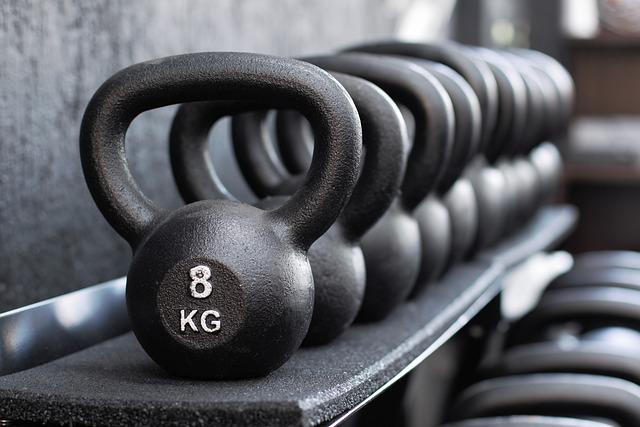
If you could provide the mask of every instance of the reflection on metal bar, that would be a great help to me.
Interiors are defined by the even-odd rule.
[[[59,358],[129,331],[130,327],[125,301],[125,278],[120,278],[0,314],[0,376],[9,374],[33,367]]]

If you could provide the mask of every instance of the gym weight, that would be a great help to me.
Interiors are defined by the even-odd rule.
[[[154,361],[173,374],[202,379],[246,378],[264,375],[283,364],[303,340],[312,315],[313,281],[306,253],[311,244],[331,226],[346,203],[356,184],[358,163],[361,152],[361,127],[355,107],[343,88],[328,74],[314,66],[295,60],[244,53],[200,53],[169,57],[134,65],[116,74],[104,83],[91,100],[84,114],[80,137],[81,160],[88,187],[98,207],[112,227],[131,244],[134,255],[128,275],[126,299],[133,330],[142,346]],[[132,120],[143,111],[177,103],[211,100],[264,100],[280,103],[282,108],[299,109],[309,118],[318,136],[316,156],[304,185],[280,208],[268,212],[232,201],[210,200],[194,203],[172,211],[161,210],[141,193],[130,174],[125,157],[125,133]],[[207,286],[190,291],[193,281],[211,283],[211,295]],[[198,314],[201,329],[192,313]],[[215,319],[220,324],[206,323]]]

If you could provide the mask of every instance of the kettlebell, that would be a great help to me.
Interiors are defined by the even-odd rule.
[[[543,140],[552,126],[554,105],[553,88],[523,59],[509,52],[502,52],[503,56],[511,63],[522,77],[525,84],[527,100],[527,113],[528,132],[511,153],[513,172],[526,189],[520,208],[516,211],[515,226],[520,225],[530,218],[540,205],[545,193],[543,186],[544,181],[540,178],[540,174],[530,159],[531,150]]]
[[[382,41],[350,47],[347,51],[365,52],[388,55],[397,55],[434,61],[450,67],[458,73],[469,83],[476,95],[480,104],[482,115],[482,129],[479,153],[484,153],[491,139],[496,125],[498,104],[497,82],[486,64],[468,57],[456,43],[436,44],[409,43],[398,41]],[[477,232],[472,245],[466,256],[470,257],[481,249],[495,243],[500,236],[505,206],[504,178],[498,170],[488,165],[483,155],[478,155],[470,163],[464,173],[472,185],[478,207],[478,223]]]
[[[529,140],[527,146],[523,152],[524,156],[520,161],[526,160],[533,168],[536,173],[537,199],[534,204],[538,207],[549,201],[553,196],[559,183],[561,168],[559,153],[552,144],[546,143],[539,151],[537,147],[555,136],[567,123],[562,123],[563,117],[563,103],[561,97],[561,91],[550,75],[540,68],[536,61],[529,59],[522,55],[516,55],[526,60],[537,77],[537,85],[542,96],[542,121],[540,131],[536,137]],[[514,54],[518,52],[511,49],[510,53]]]
[[[310,247],[308,255],[315,283],[315,302],[312,320],[304,343],[308,345],[324,344],[339,336],[353,321],[360,308],[365,289],[365,264],[359,241],[363,234],[382,216],[397,195],[404,172],[407,137],[400,112],[391,99],[377,87],[363,79],[334,72],[334,76],[351,96],[360,115],[366,152],[360,178],[351,199],[334,225]],[[227,114],[228,106],[215,103],[184,105],[176,117],[172,131],[171,146],[174,174],[187,203],[208,197],[213,185],[220,194],[220,182],[214,179],[204,182],[201,178],[207,162],[207,133],[217,119]],[[277,176],[283,183],[288,177],[276,157],[252,164],[257,158],[253,154],[268,144],[263,137],[257,136],[247,139],[237,138],[238,121],[233,121],[235,153],[245,153],[237,158],[243,172]],[[272,208],[281,204],[287,197],[266,197],[259,202],[259,206]],[[255,125],[241,126],[243,132],[254,132]],[[254,121],[255,113],[244,117]],[[261,185],[256,181],[249,181],[251,186]],[[258,167],[266,170],[255,171]],[[296,182],[302,181],[294,176]],[[261,123],[257,127],[259,133]]]
[[[418,224],[421,258],[418,277],[414,277],[414,283],[407,289],[415,296],[427,282],[425,281],[445,258],[442,254],[448,251],[450,244],[449,232],[450,228],[448,212],[438,199],[430,196],[443,176],[452,151],[455,117],[451,100],[443,86],[434,77],[421,67],[407,60],[362,53],[345,53],[332,56],[305,58],[316,65],[332,70],[346,72],[365,78],[380,86],[398,103],[407,108],[413,119],[413,143],[407,165],[407,173],[403,182],[402,193],[404,206],[411,211]],[[387,272],[384,279],[389,283],[368,283],[361,318],[376,320],[380,315],[375,312],[387,313],[392,302],[396,305],[408,295],[403,291],[399,293],[397,286],[398,280],[390,277]],[[393,257],[382,247],[389,244],[375,235],[368,235],[362,240],[369,243],[368,249],[363,248],[367,265],[378,270]],[[374,276],[383,279],[378,273]],[[397,296],[386,295],[392,292]],[[390,285],[395,283],[395,289]]]
[[[525,87],[521,77],[511,65],[499,55],[489,49],[475,48],[465,49],[473,58],[486,64],[496,80],[498,91],[498,123],[485,152],[485,156],[489,164],[494,164],[504,177],[505,200],[500,235],[504,236],[513,230],[519,225],[522,214],[533,201],[534,195],[533,183],[518,172],[513,156],[508,155],[515,145],[520,144],[523,138],[527,111]]]
[[[360,321],[378,320],[386,316],[407,297],[414,287],[421,264],[421,229],[412,214],[433,185],[442,166],[437,160],[448,157],[453,112],[438,83],[421,68],[401,60],[362,54],[342,54],[333,56],[304,58],[326,69],[347,73],[365,78],[379,86],[410,114],[413,144],[402,186],[402,194],[382,218],[366,233],[361,242],[367,270],[367,282],[364,301],[359,316]],[[302,126],[295,124],[296,116],[288,113],[288,119],[281,112],[277,124],[288,129],[278,131],[281,153],[288,152],[304,136],[301,131]],[[298,167],[304,166],[304,159]]]
[[[446,90],[452,101],[455,117],[454,145],[450,163],[447,168],[447,172],[437,186],[436,191],[444,206],[449,217],[450,227],[450,235],[448,248],[434,247],[440,251],[440,255],[432,257],[438,261],[432,263],[433,267],[418,283],[429,283],[444,274],[451,266],[464,258],[465,254],[469,251],[477,233],[478,221],[478,209],[477,202],[471,183],[463,174],[469,161],[477,152],[480,143],[481,125],[481,114],[480,107],[477,97],[467,82],[451,68],[436,62],[418,59],[411,59],[417,64],[423,67],[437,78]],[[440,222],[430,221],[437,227]]]
[[[85,179],[96,204],[110,224],[132,247],[133,257],[127,278],[126,300],[133,330],[142,347],[156,363],[174,375],[202,379],[229,379],[262,376],[282,365],[298,347],[306,334],[313,308],[313,279],[306,253],[311,244],[331,226],[348,200],[356,184],[361,147],[361,126],[353,102],[337,81],[319,68],[296,60],[246,53],[198,53],[163,58],[134,65],[115,74],[101,86],[91,100],[84,114],[80,135],[80,152]],[[144,111],[173,104],[207,100],[225,100],[268,101],[284,108],[300,109],[310,121],[318,137],[317,153],[304,185],[280,208],[264,211],[249,205],[227,200],[206,200],[169,211],[161,209],[145,197],[133,180],[125,158],[125,133],[132,120]]]
[[[564,134],[572,113],[574,98],[574,85],[571,77],[565,68],[554,59],[539,52],[522,49],[512,49],[511,52],[525,58],[538,73],[551,86],[547,94],[552,100],[549,109],[547,124],[548,129],[544,139],[560,137]],[[551,142],[543,142],[531,151],[530,160],[538,173],[540,181],[540,203],[547,203],[553,199],[560,184],[562,173],[562,158],[557,148]]]
[[[422,247],[422,258],[419,273],[411,293],[413,297],[429,283],[430,283],[443,271],[450,253],[452,233],[451,217],[445,205],[436,195],[430,194],[422,201],[414,211],[414,216],[418,222]],[[295,144],[295,140],[289,137],[294,134],[295,129],[301,130],[301,126],[297,123],[301,118],[293,116],[295,113],[289,112],[279,113],[277,122],[280,129],[288,129],[278,133],[287,137],[279,138],[282,153],[293,151],[288,148]],[[414,126],[407,126],[411,140],[414,140]],[[411,114],[408,110],[404,115]]]

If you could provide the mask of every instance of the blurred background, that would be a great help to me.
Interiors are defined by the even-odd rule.
[[[640,249],[640,201],[636,196],[640,189],[640,78],[640,2],[636,0],[582,0],[542,1],[476,0],[470,1],[459,1],[454,10],[451,23],[452,38],[466,43],[493,46],[521,46],[543,51],[557,58],[567,66],[576,84],[576,101],[574,119],[566,140],[557,142],[563,152],[566,165],[565,185],[561,197],[564,201],[577,205],[581,216],[578,227],[566,245],[571,252],[581,252],[600,249]]]
[[[247,51],[294,56],[327,52],[361,41],[394,38],[417,41],[454,40],[474,45],[528,47],[548,53],[568,66],[577,84],[574,122],[566,139],[558,142],[567,162],[566,184],[561,199],[578,205],[582,214],[580,226],[567,244],[568,249],[580,252],[597,248],[640,250],[640,228],[636,225],[640,210],[640,198],[633,197],[640,188],[640,144],[635,143],[640,133],[640,81],[640,1],[588,0],[265,0],[86,0],[18,1],[0,1],[0,214],[0,312],[126,274],[131,250],[104,221],[91,200],[82,177],[78,153],[78,129],[85,106],[99,85],[117,70],[137,62],[179,53],[219,50]],[[181,204],[170,173],[166,143],[172,108],[146,113],[136,120],[128,135],[128,155],[134,174],[145,192],[167,208]],[[237,175],[222,125],[214,133],[214,160],[234,191],[246,191]]]

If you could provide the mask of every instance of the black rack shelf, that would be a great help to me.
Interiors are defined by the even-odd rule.
[[[99,424],[156,424],[166,422],[178,422],[182,424],[245,425],[315,425],[325,422],[337,422],[351,414],[424,360],[465,325],[500,293],[502,274],[534,253],[551,248],[569,233],[578,217],[575,210],[567,205],[544,208],[526,227],[490,252],[482,253],[476,261],[457,266],[442,280],[399,308],[382,322],[355,325],[336,341],[327,346],[301,349],[282,367],[265,378],[231,382],[187,381],[169,377],[148,358],[131,333],[110,340],[46,364],[0,378],[0,418],[52,422]]]

